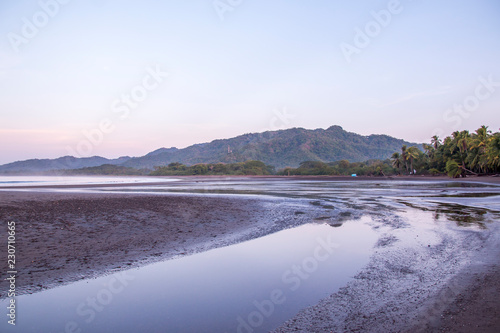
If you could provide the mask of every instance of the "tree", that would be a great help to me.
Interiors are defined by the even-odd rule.
[[[436,136],[432,136],[430,144],[423,144],[425,154],[423,154],[415,147],[409,147],[403,146],[399,155],[407,170],[409,162],[412,174],[414,169],[426,171],[435,174],[446,172],[452,177],[465,176],[469,174],[500,172],[500,132],[492,133],[487,126],[483,125],[474,132],[470,133],[466,130],[453,132],[450,136],[445,137],[442,141]],[[396,159],[398,154],[394,153],[392,157],[393,166],[398,166]]]
[[[488,130],[488,127],[483,125],[472,134],[470,139],[469,145],[470,149],[466,161],[471,169],[478,172],[488,172],[488,157],[486,151],[489,139],[489,134],[492,132]]]
[[[407,146],[405,145],[403,145],[401,149],[401,157],[403,162],[405,166],[406,171],[408,171],[408,165],[407,160],[408,162],[407,150]]]
[[[178,162],[173,162],[168,165],[168,169],[177,171],[186,170],[187,167],[185,165]]]
[[[418,148],[414,146],[410,146],[406,151],[407,157],[410,161],[410,174],[414,174],[414,170],[413,166],[414,160],[416,160],[419,156],[419,152],[420,152]]]
[[[432,145],[426,144],[424,142],[423,147],[425,152],[431,161],[434,159],[436,151],[436,148],[434,148],[434,145],[430,144]]]
[[[452,160],[449,160],[446,164],[446,171],[449,177],[453,178],[457,178],[461,176],[462,175],[462,171],[459,165],[456,161]]]
[[[493,136],[488,139],[488,143],[486,148],[485,153],[487,159],[487,163],[488,167],[494,170],[499,170],[500,168],[500,133],[495,133]]]
[[[206,164],[196,164],[191,167],[191,170],[194,175],[202,175],[207,174],[208,170],[208,168]]]
[[[449,148],[452,155],[451,157],[459,162],[460,162],[462,171],[462,176],[465,176],[465,171],[467,170],[466,165],[466,161],[469,147],[470,135],[469,131],[465,130],[460,132],[458,131],[453,132],[452,135],[451,145]]]
[[[441,141],[437,135],[434,135],[431,139],[431,145],[432,145],[434,149],[438,149],[441,144]]]
[[[394,152],[391,157],[392,165],[395,169],[397,169],[399,174],[401,174],[401,169],[402,163],[400,154],[398,152]]]

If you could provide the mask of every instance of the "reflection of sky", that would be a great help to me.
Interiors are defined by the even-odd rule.
[[[238,317],[246,318],[255,308],[252,302],[268,300],[272,291],[279,288],[286,299],[262,325],[258,331],[266,331],[278,325],[305,306],[312,305],[344,285],[368,260],[372,248],[376,240],[376,233],[361,221],[345,223],[342,227],[334,228],[327,225],[305,225],[243,243],[187,257],[154,264],[126,272],[135,279],[121,292],[114,295],[113,300],[90,324],[85,323],[84,318],[75,314],[76,307],[88,297],[94,297],[104,288],[110,288],[107,284],[113,276],[92,280],[82,281],[58,288],[31,295],[18,297],[19,311],[18,325],[13,329],[31,332],[62,331],[66,322],[71,320],[78,322],[83,331],[102,332],[118,331],[123,332],[154,332],[158,331],[179,332],[235,332]],[[283,274],[290,270],[293,265],[303,266],[304,260],[310,260],[321,243],[318,238],[327,242],[330,236],[333,243],[338,244],[325,261],[316,261],[319,265],[305,279],[299,279],[300,285],[297,290],[291,292],[292,283],[282,279]],[[1,331],[10,332],[6,327],[3,320],[0,325]],[[322,257],[327,251],[321,251]],[[298,276],[290,272],[289,276]],[[4,307],[5,300],[0,305]]]
[[[125,177],[113,176],[109,177],[103,176],[0,176],[0,188],[3,186],[39,186],[62,185],[79,185],[102,184],[140,183],[148,183],[162,181],[166,182],[171,181],[175,181],[177,180],[172,178],[166,179],[162,179],[151,177]]]
[[[428,141],[437,127],[448,135],[455,129],[475,129],[484,124],[496,131],[500,126],[498,114],[500,95],[498,91],[465,118],[461,118],[460,128],[453,128],[457,122],[444,121],[445,111],[475,92],[479,77],[492,75],[495,82],[500,80],[498,61],[500,50],[500,6],[498,0],[414,1],[407,0],[397,1],[403,9],[348,64],[340,48],[341,43],[353,44],[357,28],[361,29],[374,20],[372,12],[386,10],[391,0],[361,1],[220,1],[226,3],[241,3],[221,21],[213,7],[214,1],[201,0],[179,1],[68,1],[38,34],[16,52],[12,48],[7,37],[10,32],[20,34],[25,17],[28,21],[41,10],[39,1],[0,1],[0,61],[0,143],[9,142],[1,147],[0,164],[28,158],[60,157],[67,154],[66,145],[74,146],[84,137],[82,131],[96,128],[102,119],[111,118],[117,127],[91,153],[113,158],[123,155],[139,156],[163,146],[183,146],[268,129],[290,127],[323,128],[336,124],[360,134],[383,133],[413,141]],[[157,64],[171,75],[125,120],[119,120],[111,110],[111,103],[140,83],[148,67]],[[284,109],[295,118],[278,120],[274,111]]]
[[[495,210],[500,211],[500,204],[498,198],[500,194],[500,186],[496,184],[476,182],[442,181],[385,181],[375,179],[371,181],[337,181],[295,180],[275,178],[268,178],[264,180],[244,180],[228,177],[223,180],[216,178],[200,181],[196,179],[168,177],[133,177],[80,176],[62,177],[40,176],[5,176],[0,178],[0,190],[2,186],[71,185],[96,185],[95,189],[65,189],[61,191],[84,192],[92,192],[99,191],[110,192],[162,194],[176,194],[189,193],[195,195],[238,195],[276,197],[291,197],[317,199],[325,199],[334,204],[341,204],[348,200],[362,204],[368,204],[375,201],[393,206],[395,200],[403,198],[411,204],[420,204],[424,206],[431,206],[435,203],[449,203]],[[111,188],[98,188],[97,184],[111,184],[118,185]],[[137,185],[123,187],[117,186],[122,183],[137,183]],[[152,185],[147,183],[165,182],[161,185]]]
[[[491,203],[495,204],[500,193],[500,185],[476,182],[438,181],[399,181],[377,180],[376,178],[372,181],[334,181],[300,180],[300,181],[276,178],[263,181],[249,180],[227,180],[221,182],[215,179],[210,181],[196,182],[182,180],[163,185],[142,185],[123,188],[104,189],[108,191],[141,192],[146,193],[177,193],[261,195],[283,197],[295,197],[327,199],[332,201],[374,199],[381,201],[397,198],[411,198],[410,201],[423,202],[453,202],[463,204],[480,205],[485,208]],[[479,195],[490,192],[491,197],[484,197],[474,198],[475,195]],[[496,205],[492,209],[500,208]]]

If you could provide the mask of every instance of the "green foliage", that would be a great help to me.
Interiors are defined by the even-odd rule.
[[[286,168],[278,172],[279,175],[349,175],[356,174],[360,176],[366,175],[367,176],[383,176],[394,175],[398,173],[398,170],[393,167],[390,160],[371,160],[363,162],[355,162],[351,163],[345,159],[337,162],[327,163],[316,161],[308,161],[301,163],[298,168]]]
[[[434,168],[430,168],[432,169],[428,170],[428,173],[434,176],[440,175],[443,173],[438,170]]]
[[[64,170],[62,173],[66,175],[147,175],[149,172],[149,170],[143,170],[145,169],[140,170],[129,167],[120,166],[108,164],[102,164],[104,165],[93,167],[89,167],[77,169]]]
[[[149,174],[155,176],[182,175],[269,175],[275,173],[274,167],[267,165],[260,161],[249,160],[251,161],[226,164],[222,163],[210,164],[197,164],[190,166],[175,162],[176,163],[171,163],[167,166],[157,166],[154,171]]]
[[[484,124],[473,133],[469,133],[467,130],[454,132],[449,136],[441,140],[436,136],[432,136],[430,144],[423,144],[425,153],[421,153],[417,148],[403,146],[401,154],[395,152],[392,156],[393,166],[397,166],[404,165],[407,172],[411,172],[414,167],[421,173],[440,174],[445,173],[450,177],[464,177],[469,174],[490,174],[500,172],[500,133],[492,133]]]
[[[323,162],[317,161],[305,161],[307,162],[302,162],[299,167],[293,171],[292,170],[292,174],[297,175],[330,175],[335,173],[334,169],[327,164]]]
[[[130,159],[124,165],[138,168],[143,167],[165,166],[173,162],[179,162],[185,165],[225,163],[229,164],[254,160],[262,161],[267,165],[272,165],[278,168],[293,167],[297,169],[302,161],[321,161],[325,163],[344,159],[354,162],[365,161],[371,159],[384,159],[389,158],[394,150],[404,144],[413,145],[408,142],[384,135],[377,135],[363,136],[345,131],[340,126],[333,126],[327,129],[308,130],[301,128],[297,128],[259,133],[245,134],[231,139],[217,140],[207,143],[193,145],[182,149],[161,149],[142,157]]]
[[[456,178],[460,176],[462,174],[462,170],[460,169],[459,165],[456,161],[452,160],[448,160],[446,164],[446,171],[448,176],[452,178]]]

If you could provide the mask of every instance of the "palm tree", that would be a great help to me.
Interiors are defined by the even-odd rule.
[[[460,161],[461,166],[460,167],[464,173],[461,175],[465,176],[465,172],[467,169],[465,161],[468,159],[468,155],[471,137],[469,131],[465,130],[460,132],[458,131],[453,132],[452,135],[453,139],[452,139],[450,147],[451,158]]]
[[[431,143],[434,148],[435,149],[439,149],[437,148],[441,145],[441,141],[437,135],[434,135],[431,139]]]
[[[401,156],[402,160],[404,163],[406,171],[408,171],[408,167],[407,160],[408,162],[407,150],[407,146],[405,145],[403,145],[401,149]]]
[[[391,157],[392,162],[392,166],[398,170],[399,174],[401,174],[401,169],[402,163],[400,154],[398,152],[394,152]]]
[[[462,175],[462,171],[459,165],[456,161],[452,160],[448,160],[446,164],[446,169],[448,176],[453,178],[457,178]]]
[[[485,154],[487,157],[488,165],[492,170],[496,170],[500,169],[500,133],[496,133],[491,137],[489,138]]]
[[[392,154],[391,158],[392,166],[400,170],[403,175],[403,168],[411,174],[415,174],[415,168],[437,169],[433,171],[440,172],[446,171],[450,177],[464,177],[468,174],[486,173],[493,172],[500,172],[500,132],[492,133],[487,126],[483,125],[474,132],[470,133],[466,130],[460,131],[456,131],[441,140],[438,136],[433,136],[431,140],[430,144],[422,144],[426,153],[422,153],[416,146],[409,147],[403,145],[400,152]]]
[[[424,142],[423,146],[426,153],[430,160],[433,160],[435,155],[436,148],[434,148],[434,145],[425,144]]]
[[[419,156],[419,152],[420,152],[418,148],[414,146],[410,146],[406,151],[407,157],[410,161],[410,167],[411,169],[410,174],[414,174],[414,170],[413,165],[414,160],[418,158]]]
[[[467,161],[471,169],[481,172],[487,172],[488,166],[488,159],[486,154],[486,150],[491,131],[488,130],[488,127],[483,125],[472,134],[470,141],[470,151],[467,157]]]

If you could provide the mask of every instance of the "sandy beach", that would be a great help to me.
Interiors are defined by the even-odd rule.
[[[332,207],[308,199],[218,195],[169,194],[159,195],[145,194],[59,192],[51,191],[25,191],[0,190],[0,209],[1,233],[6,234],[6,221],[16,221],[18,240],[18,289],[21,294],[29,294],[79,280],[100,276],[162,260],[184,256],[240,242],[306,223],[323,221],[327,211],[332,219]],[[397,241],[411,234],[412,226],[405,221],[404,208],[397,208],[398,214],[380,214],[381,203],[365,206],[349,204],[353,212],[344,215],[353,218],[365,214],[372,216],[371,226],[381,234],[369,264],[351,282],[336,293],[309,308],[305,309],[278,328],[277,332],[497,332],[500,328],[500,271],[499,267],[500,243],[498,216],[495,212],[488,212],[484,221],[487,228],[476,227],[461,229],[451,223],[439,232],[441,237],[434,245],[419,243],[416,236],[409,241]],[[0,298],[6,297],[7,284],[4,280],[0,282]],[[499,178],[481,177],[478,181],[499,184]],[[210,182],[213,177],[195,180]],[[248,179],[264,179],[260,176]],[[295,180],[305,177],[290,177]],[[334,219],[340,221],[338,214]]]

